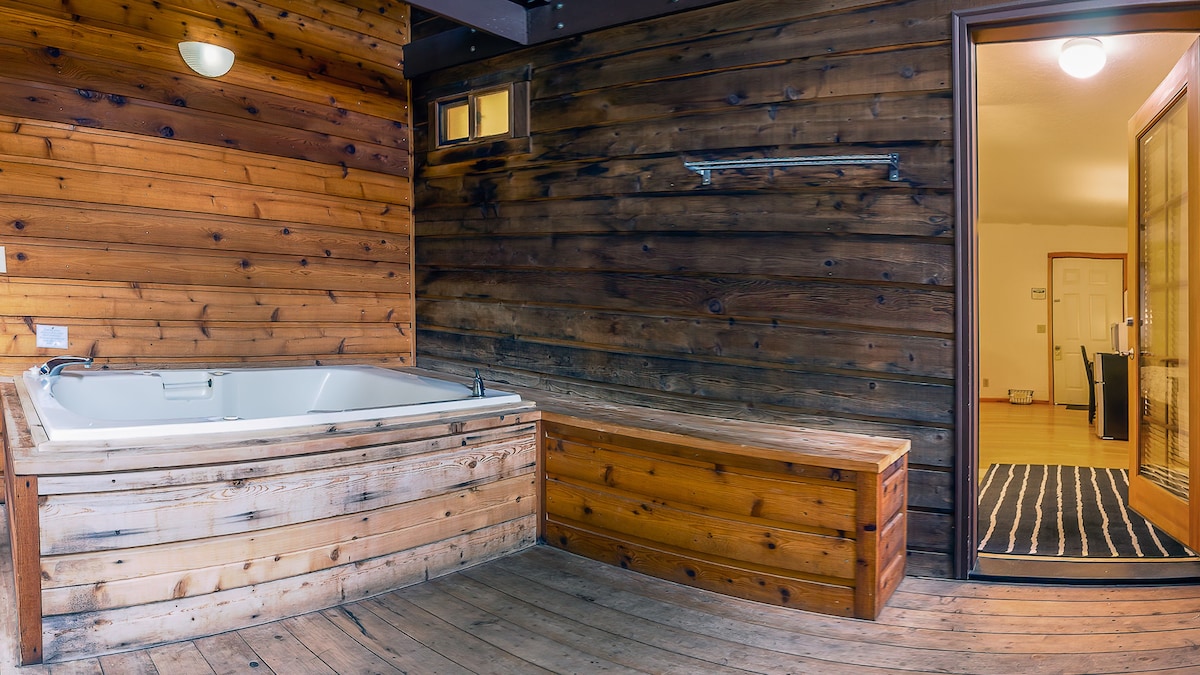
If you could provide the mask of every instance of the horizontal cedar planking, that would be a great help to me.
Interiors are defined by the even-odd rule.
[[[875,618],[903,574],[908,441],[697,417],[561,396],[534,394],[543,413],[541,428],[545,466],[545,517],[542,536],[552,545],[635,570],[732,595],[830,613]],[[721,570],[724,583],[714,585],[692,565],[673,570],[638,558],[638,552],[663,551],[676,561],[692,561]],[[832,585],[852,590],[852,609],[822,591]],[[775,586],[776,578],[803,584],[806,590],[793,599],[791,585]],[[761,586],[757,589],[738,582],[748,575]],[[854,456],[862,460],[852,466],[836,463]]]
[[[0,88],[12,96],[0,108],[4,114],[50,120],[62,123],[73,122],[115,130],[204,143],[220,137],[227,146],[251,152],[267,153],[284,148],[292,148],[283,156],[329,164],[337,164],[402,176],[409,175],[409,155],[407,149],[352,140],[318,132],[308,132],[278,125],[268,125],[226,116],[157,103],[147,104],[97,91],[52,86],[42,83],[30,84],[0,76]]]
[[[946,426],[881,422],[809,413],[791,408],[761,405],[748,408],[738,403],[720,399],[703,398],[656,390],[652,391],[618,388],[602,382],[597,383],[525,371],[488,369],[486,373],[501,372],[508,378],[502,388],[520,393],[527,400],[542,400],[545,395],[568,395],[583,400],[594,400],[612,404],[646,407],[661,411],[681,412],[724,420],[740,420],[911,440],[910,464],[927,467],[942,468],[953,466],[954,451],[952,435]],[[457,358],[426,356],[423,338],[419,368],[442,373],[460,373],[462,382],[468,382],[478,362],[464,361],[460,354]]]
[[[400,16],[389,16],[387,12],[389,7],[394,7],[394,3],[389,0],[354,2],[338,0],[272,0],[271,5],[286,11],[309,16],[323,23],[339,27],[400,45],[408,44],[410,34],[410,22],[407,14]]]
[[[429,156],[418,141],[416,278],[421,366],[463,373],[487,363],[486,377],[529,387],[706,415],[882,434],[912,440],[907,489],[909,550],[921,559],[912,569],[938,572],[954,546],[948,523],[953,505],[954,264],[949,254],[954,240],[950,28],[948,5],[933,0],[887,3],[836,0],[819,6],[744,0],[538,46],[430,75],[416,84],[417,136],[430,133],[422,117],[428,92],[495,71],[531,63],[532,153],[465,152]],[[889,152],[900,154],[900,181],[891,182],[880,165],[715,171],[708,187],[683,161]],[[894,585],[900,567],[877,570],[882,589]],[[889,530],[879,547],[900,546],[900,536]],[[618,564],[628,550],[605,553]]]
[[[260,327],[216,322],[193,323],[160,321],[135,323],[113,320],[88,319],[70,321],[69,353],[80,353],[104,360],[170,358],[177,345],[191,343],[190,355],[202,359],[289,356],[300,356],[317,353],[410,353],[412,349],[412,329],[406,324],[365,323],[361,324],[271,324]],[[20,319],[0,317],[0,327],[8,338],[0,346],[0,356],[16,356],[35,352],[36,331]],[[44,322],[53,325],[56,319],[50,318]]]
[[[351,512],[361,513],[393,504],[532,472],[536,453],[532,437],[524,441],[503,441],[407,459],[402,468],[386,461],[363,465],[347,477],[343,467],[220,483],[139,490],[134,504],[130,493],[89,493],[77,495],[42,495],[42,555],[135,547],[265,529],[299,521],[327,518]],[[336,492],[317,500],[312,495],[321,485],[336,485]],[[422,480],[405,483],[401,478],[420,475]]]
[[[572,159],[657,153],[691,153],[741,149],[746,138],[763,145],[829,144],[882,144],[913,140],[936,141],[949,138],[946,123],[951,117],[951,98],[943,91],[919,97],[878,95],[849,100],[807,102],[781,109],[774,104],[738,108],[663,120],[633,121],[614,126],[601,126],[583,133],[573,130],[541,136],[535,149],[540,159]],[[842,154],[841,150],[832,150],[825,154]],[[900,150],[902,168],[904,151]]]
[[[411,548],[529,515],[535,480],[526,476],[505,479],[477,487],[478,495],[469,490],[449,493],[361,513],[275,528],[249,539],[237,535],[124,550],[67,556],[75,569],[85,566],[94,572],[74,579],[74,586],[62,582],[68,580],[43,577],[43,613],[47,615],[97,610],[142,604],[152,599],[168,600],[267,582],[384,555],[398,549]],[[43,571],[60,569],[59,556],[42,557]],[[204,560],[204,568],[195,568],[195,560]]]
[[[817,372],[798,372],[747,365],[703,362],[687,358],[670,358],[566,345],[541,344],[527,340],[418,330],[423,353],[446,357],[461,353],[477,354],[482,362],[577,379],[602,382],[639,389],[656,389],[704,398],[723,398],[750,406],[763,404],[809,411],[821,410],[857,417],[903,419],[916,422],[945,423],[952,421],[953,389],[947,385]]]
[[[666,462],[622,448],[612,449],[574,442],[555,436],[556,429],[552,427],[545,452],[545,472],[549,475],[643,495],[653,495],[658,504],[669,506],[686,504],[709,513],[724,512],[740,518],[762,518],[804,527],[848,531],[854,528],[854,492],[832,481],[815,481],[804,494],[795,491],[791,482],[749,474],[732,476],[725,467],[698,461],[694,467],[679,458]]]
[[[48,616],[43,625],[46,661],[68,661],[138,646],[148,646],[223,633],[235,628],[251,626],[358,600],[445,574],[463,567],[496,559],[535,544],[535,517],[531,515],[396,553],[249,587],[221,590],[203,595],[98,612],[87,612]]]
[[[0,195],[0,209],[4,214],[0,229],[6,240],[14,242],[26,238],[74,240],[80,231],[87,231],[90,241],[111,243],[142,244],[188,248],[313,256],[322,258],[391,262],[409,259],[410,240],[406,233],[372,233],[358,230],[213,215],[205,215],[160,209],[93,206],[84,211],[69,202],[53,200],[9,200]]]
[[[286,94],[233,86],[216,91],[193,78],[172,77],[167,71],[141,68],[138,84],[115,81],[105,84],[104,95],[140,100],[142,106],[159,104],[282,126],[289,126],[298,131],[329,134],[399,148],[408,148],[408,138],[402,133],[407,126],[388,119],[355,111],[296,105],[296,100]],[[78,89],[95,94],[92,89],[112,68],[94,57],[58,49],[52,52],[29,45],[6,44],[0,38],[0,58],[13,65],[6,75],[12,81],[37,81],[53,86]]]
[[[420,224],[422,242],[431,237],[485,235],[653,232],[726,233],[738,232],[815,233],[936,237],[949,240],[952,233],[952,195],[942,192],[856,191],[834,186],[827,190],[801,190],[787,195],[767,192],[735,193],[720,191],[674,195],[669,199],[631,195],[616,199],[506,203],[494,212],[470,204],[421,208]]]
[[[84,245],[74,242],[69,246],[50,240],[21,241],[8,249],[8,273],[29,278],[65,279],[162,283],[189,285],[211,284],[250,288],[291,288],[334,291],[362,290],[405,294],[409,292],[410,282],[405,263],[389,264],[370,261],[338,261],[320,257],[310,257],[192,251],[185,255],[172,255],[172,249],[157,250],[153,247],[126,245]]]
[[[2,386],[4,421],[22,428],[4,437],[11,475],[29,476],[40,516],[18,532],[41,531],[41,549],[52,554],[42,558],[41,590],[35,587],[28,596],[44,601],[35,615],[22,614],[20,628],[35,633],[21,643],[31,649],[45,641],[47,660],[72,659],[219,633],[359,599],[501,556],[532,545],[536,534],[536,412],[527,403],[473,412],[452,412],[296,428],[266,438],[260,433],[217,435],[200,444],[193,438],[147,441],[101,452],[90,443],[48,443],[24,422],[19,381]]]
[[[953,378],[953,343],[947,338],[857,331],[786,324],[779,321],[730,321],[717,318],[659,316],[625,312],[611,312],[563,307],[543,307],[459,300],[418,299],[423,329],[471,333],[480,324],[502,335],[520,335],[523,340],[564,341],[580,344],[603,345],[610,349],[641,350],[652,344],[657,353],[688,358],[752,361],[761,365],[776,364],[802,368],[832,369],[899,374],[942,379]],[[805,344],[804,351],[795,350],[795,344]]]
[[[0,317],[13,336],[0,360],[0,370],[12,374],[57,353],[35,347],[31,330],[41,323],[71,328],[71,347],[117,367],[248,364],[363,363],[397,366],[412,364],[410,118],[400,61],[407,36],[407,7],[381,7],[367,16],[354,9],[326,8],[330,23],[297,8],[190,0],[166,3],[101,1],[65,13],[60,2],[0,0],[7,13],[0,35],[0,165],[6,180],[1,229],[10,267],[0,289],[5,308]],[[181,61],[175,45],[183,34],[232,47],[237,54],[236,67],[218,82],[196,76]]]
[[[65,21],[70,21],[103,30],[116,30],[138,37],[209,41],[232,47],[240,60],[273,63],[298,73],[319,72],[331,79],[385,92],[406,89],[398,67],[402,62],[402,46],[371,39],[364,35],[327,25],[317,32],[307,28],[303,17],[259,5],[263,12],[238,7],[236,2],[223,3],[186,0],[167,2],[126,0],[120,4],[103,2],[89,4],[84,11],[65,12],[59,3],[42,0],[0,0],[0,6],[16,6]],[[335,50],[340,47],[358,58],[347,59]],[[233,41],[226,35],[236,35]]]
[[[146,172],[106,170],[94,165],[68,164],[0,156],[0,170],[6,178],[6,194],[12,197],[52,199],[119,206],[156,208],[352,228],[376,231],[407,231],[408,213],[402,208],[393,209],[391,205],[298,192],[290,194],[275,188],[245,187],[235,182],[202,180]]]
[[[619,235],[561,235],[551,238],[536,235],[500,237],[493,235],[471,243],[478,256],[465,259],[461,254],[462,239],[423,238],[419,263],[428,268],[448,268],[569,269],[641,273],[779,276],[950,286],[953,282],[953,247],[943,241],[903,240],[835,235],[798,235],[782,240],[773,233],[715,234],[700,239],[690,232]]]
[[[513,442],[535,431],[532,422],[496,426],[506,421],[491,419],[482,421],[477,416],[469,422],[458,419],[439,427],[425,425],[425,434],[415,437],[412,433],[396,432],[380,433],[365,439],[362,432],[347,435],[340,444],[324,440],[324,444],[312,442],[286,444],[286,439],[274,438],[270,448],[284,450],[283,456],[263,453],[247,458],[234,446],[226,447],[228,457],[221,463],[200,462],[189,466],[174,466],[164,469],[140,467],[94,474],[85,473],[44,476],[40,493],[60,495],[128,491],[160,487],[193,485],[255,479],[263,476],[366,464],[387,459],[406,458],[447,450],[457,450],[467,446],[476,447],[504,440]],[[179,450],[194,450],[185,439],[175,444]],[[300,449],[312,451],[302,455],[287,455],[286,451]],[[362,448],[355,442],[372,441],[370,448]],[[149,465],[162,460],[156,457]]]
[[[766,278],[712,278],[663,275],[527,270],[428,270],[418,266],[416,280],[419,296],[443,299],[462,298],[474,301],[523,302],[531,300],[529,288],[535,289],[539,304],[564,305],[615,311],[635,311],[736,319],[803,320],[834,326],[877,329],[912,329],[949,335],[953,328],[953,294],[951,290],[913,289],[893,286]]]
[[[709,152],[699,149],[685,158],[656,156],[566,161],[550,165],[519,166],[502,163],[489,171],[442,178],[421,179],[416,203],[420,208],[456,202],[466,197],[479,204],[481,196],[500,191],[512,200],[584,198],[627,193],[684,193],[689,191],[766,189],[788,191],[815,186],[869,190],[900,189],[904,187],[945,189],[950,187],[952,171],[952,149],[947,141],[895,146],[838,145],[836,153],[827,147],[806,148],[776,147],[769,156],[785,157],[810,154],[877,154],[896,152],[900,154],[900,182],[889,181],[886,166],[807,166],[767,169],[730,169],[713,172],[712,186],[702,186],[700,176],[684,167],[683,160],[731,160],[763,157],[762,151],[720,150]]]
[[[87,552],[42,558],[43,589],[54,589],[88,585],[106,580],[115,581],[181,573],[192,569],[198,556],[212,565],[224,565],[276,550],[304,550],[379,534],[409,526],[435,522],[454,514],[484,511],[527,499],[533,488],[534,477],[529,475],[496,481],[468,490],[405,503],[373,512],[369,519],[357,513],[269,530],[249,542],[235,535],[173,543],[169,546],[146,547],[115,552]]]
[[[844,56],[820,57],[733,71],[718,70],[682,80],[638,84],[533,101],[531,113],[534,132],[545,138],[553,138],[551,132],[585,126],[608,125],[641,120],[654,120],[706,112],[720,113],[738,120],[740,110],[747,109],[789,115],[820,113],[863,101],[879,103],[882,107],[927,105],[913,110],[921,115],[928,114],[929,96],[947,98],[949,71],[944,70],[949,48],[946,44],[897,52]],[[879,82],[893,78],[893,86],[881,88]],[[852,125],[845,125],[848,133],[861,132]],[[800,100],[810,101],[815,105],[794,105]],[[828,119],[820,122],[837,119],[837,115],[827,114]],[[780,88],[781,79],[788,83]]]
[[[167,145],[160,139],[50,122],[0,116],[0,149],[0,153],[30,159],[54,160],[76,164],[93,164],[102,156],[104,168],[155,172],[224,181],[233,181],[240,185],[282,189],[297,193],[321,193],[331,197],[390,202],[389,211],[406,211],[410,196],[405,188],[410,184],[406,178],[368,172],[337,165],[326,165],[295,159],[254,154],[238,150],[197,144]],[[164,153],[179,154],[178,159],[165,167],[161,157]]]
[[[79,319],[106,317],[116,320],[127,319],[177,321],[253,322],[268,324],[304,322],[368,323],[375,322],[394,324],[410,316],[410,298],[401,294],[275,289],[263,290],[240,287],[192,286],[184,288],[162,284],[19,279],[0,277],[0,305],[6,309],[6,316],[32,319],[36,317]]]
[[[532,89],[533,98],[540,99],[638,83],[690,77],[717,69],[733,70],[808,57],[879,51],[892,52],[908,46],[949,41],[951,25],[947,21],[948,8],[941,2],[909,2],[900,4],[882,3],[864,11],[851,11],[812,17],[804,16],[805,8],[794,8],[789,21],[735,33],[702,31],[674,42],[651,48],[634,48],[620,54],[606,54],[601,61],[585,60],[569,62],[557,67],[545,63]]]
[[[853,540],[835,536],[812,534],[775,525],[722,518],[719,514],[648,503],[649,495],[625,494],[613,489],[597,490],[548,476],[546,488],[546,517],[548,521],[563,524],[581,523],[587,528],[606,532],[612,535],[655,542],[667,547],[720,561],[741,562],[749,566],[792,570],[797,576],[824,581],[854,579],[855,549]]]
[[[49,442],[39,427],[29,437],[36,436],[39,446],[22,446],[16,465],[19,472],[72,477],[56,481],[69,487],[60,494],[80,494],[79,486],[96,485],[97,476],[107,472],[136,472],[151,467],[176,467],[186,476],[194,476],[207,470],[212,477],[206,482],[256,478],[264,475],[256,470],[265,466],[276,470],[278,462],[304,455],[297,466],[304,470],[361,463],[390,452],[398,456],[409,456],[459,447],[493,441],[507,436],[488,432],[500,426],[514,426],[517,435],[530,433],[536,414],[531,404],[521,403],[502,410],[470,414],[459,411],[436,413],[415,418],[409,415],[342,423],[334,427],[323,424],[292,428],[295,433],[309,436],[298,440],[286,435],[263,439],[261,431],[223,435],[224,443],[196,445],[190,437],[146,440],[119,453],[99,453],[87,442]],[[350,460],[311,463],[311,456],[388,443],[391,448],[376,448]],[[247,463],[246,444],[254,446],[254,460],[268,459],[268,464]],[[233,466],[233,475],[221,476],[220,466]],[[123,481],[134,484],[146,480],[144,476]],[[154,468],[149,475],[161,475],[159,469]],[[22,389],[23,381],[17,380],[16,389]],[[89,492],[103,492],[98,487]]]
[[[183,63],[177,49],[179,37],[161,36],[156,39],[147,39],[152,33],[144,30],[134,34],[116,28],[95,26],[55,11],[38,11],[17,0],[4,0],[6,22],[0,26],[0,42],[29,46],[85,55],[94,60],[110,63],[110,74],[96,79],[124,81],[140,77],[140,71],[148,68],[193,79],[197,84],[211,82],[192,72]],[[300,101],[321,106],[334,106],[387,119],[397,115],[397,105],[406,104],[406,92],[402,89],[386,93],[364,88],[360,85],[300,71],[291,66],[281,67],[266,61],[239,59],[237,66],[220,79],[221,83],[244,89],[248,92],[265,91],[287,95]],[[241,49],[238,41],[228,34],[211,38],[237,52]],[[388,12],[407,11],[392,7]]]
[[[576,554],[642,573],[728,595],[769,603],[842,616],[853,616],[853,589],[843,585],[793,578],[763,569],[752,569],[708,559],[644,541],[617,541],[603,533],[579,526],[551,522],[546,525],[545,537],[548,543]]]

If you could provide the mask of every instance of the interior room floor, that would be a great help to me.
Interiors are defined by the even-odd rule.
[[[1106,468],[1129,468],[1128,442],[1117,440],[1103,440],[1096,436],[1088,421],[1088,412],[1084,410],[1069,410],[1064,406],[1044,404],[1016,405],[1005,402],[983,402],[979,406],[980,416],[978,477],[980,481],[989,465],[999,463],[1030,464],[1052,464]]]
[[[1088,410],[1070,410],[1065,407],[1046,404],[1014,405],[1007,402],[981,402],[980,416],[978,480],[982,481],[988,466],[999,463],[1028,464],[1052,464],[1127,469],[1129,465],[1129,442],[1120,440],[1101,440],[1088,423]],[[1069,580],[1091,583],[1187,580],[1200,578],[1200,563],[1195,560],[1128,559],[1112,560],[982,554],[973,574],[981,578],[1011,580]]]
[[[243,673],[292,675],[370,673],[804,673],[870,675],[889,673],[1195,673],[1200,666],[1200,586],[1110,588],[1014,585],[907,578],[877,621],[844,619],[742,601],[652,578],[545,547],[537,548],[375,598],[253,628],[143,650],[61,664],[16,668],[10,555],[0,550],[0,672],[7,674],[176,675]]]

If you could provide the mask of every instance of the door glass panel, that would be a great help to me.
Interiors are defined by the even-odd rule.
[[[1140,306],[1142,310],[1140,330],[1140,385],[1138,470],[1142,476],[1186,500],[1189,493],[1189,421],[1188,334],[1187,137],[1186,101],[1182,97],[1139,138],[1140,203],[1139,208]]]

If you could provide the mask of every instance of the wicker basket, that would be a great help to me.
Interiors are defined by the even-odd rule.
[[[1028,405],[1033,403],[1033,390],[1023,389],[1008,389],[1009,403],[1017,405]]]

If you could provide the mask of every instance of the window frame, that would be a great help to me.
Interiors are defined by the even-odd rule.
[[[510,81],[503,84],[471,87],[431,100],[429,119],[432,126],[430,136],[431,150],[439,150],[506,139],[529,137],[528,90],[528,81]],[[483,136],[478,135],[478,98],[504,91],[508,92],[508,130],[502,133]],[[445,138],[445,112],[451,104],[457,104],[465,100],[467,104],[468,132],[466,137],[451,139]]]

